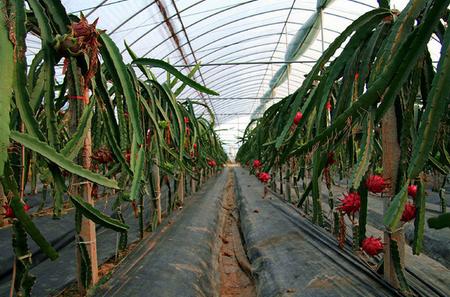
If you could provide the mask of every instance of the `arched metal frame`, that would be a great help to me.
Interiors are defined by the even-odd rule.
[[[219,51],[231,46],[241,44],[248,41],[258,39],[264,37],[278,36],[280,34],[274,33],[276,34],[266,34],[254,36],[250,39],[248,39],[234,43],[224,46],[217,50],[215,52]],[[230,52],[218,58],[214,59],[210,61],[211,63],[228,56],[240,51],[248,49],[253,49],[263,45],[276,44],[275,42],[271,43],[265,43],[260,45],[256,45],[251,47],[247,47],[243,49],[238,49],[235,51]],[[213,69],[210,66],[209,69],[205,71],[203,71],[203,74],[205,74]],[[207,57],[209,55],[207,55],[199,57],[200,61],[201,60]],[[314,59],[315,61],[315,58],[309,57],[305,55],[302,57],[309,59]],[[231,62],[236,60],[238,59],[231,59],[233,60],[229,60],[226,62]],[[322,52],[314,49],[310,50],[315,51],[320,53]],[[179,60],[174,63],[176,64],[180,62],[182,61],[180,60]],[[287,35],[292,36],[292,33]]]
[[[241,84],[242,85],[250,81],[252,82],[258,79],[262,79],[259,77],[254,77],[251,79],[244,80],[238,81],[234,81],[230,83],[224,84],[226,85],[220,84],[209,86],[219,92],[224,92],[228,90],[230,86],[231,87],[235,87],[237,84]],[[295,79],[290,79],[292,82],[300,84],[302,82]],[[267,81],[269,82],[270,80],[268,77]]]
[[[161,22],[153,27],[149,30],[144,33],[138,38],[132,42],[128,44],[130,47],[132,46],[149,34],[160,26],[164,24],[164,20],[161,21]],[[181,12],[185,11],[193,7],[194,7],[204,1],[199,1],[182,10]],[[168,19],[170,19],[174,18],[178,15],[174,14],[170,16],[169,17]],[[126,50],[127,49],[123,49],[121,52],[122,55]],[[170,37],[166,39],[167,42],[170,38]],[[181,32],[177,32],[177,34],[179,33]]]
[[[214,88],[218,86],[220,86],[221,83],[225,83],[229,82],[232,77],[229,77],[227,76],[231,74],[225,73],[224,72],[223,76],[217,78],[213,80],[209,80],[214,76],[212,75],[207,77],[209,79],[208,81],[208,85],[210,88]],[[252,65],[254,66],[258,66],[260,67],[265,65]],[[265,53],[270,51],[263,51],[265,52],[261,52],[261,53]],[[240,71],[235,71],[234,73],[238,72],[242,72]],[[220,74],[221,73],[217,73],[213,75],[215,76],[216,74]],[[248,69],[249,68],[244,68],[244,70]],[[247,74],[252,72],[246,72]],[[216,82],[219,81],[219,82],[217,85]],[[230,73],[233,74],[233,73],[234,72]]]
[[[212,84],[212,82],[208,85],[210,88],[215,89],[218,91],[220,91],[221,84],[224,84],[229,85],[232,78],[237,78],[243,75],[248,74],[253,72],[251,70],[250,72],[240,73],[241,74],[234,76],[236,77],[231,77],[231,78],[226,75],[224,75],[225,84],[221,79],[220,77],[214,81],[219,81],[219,83],[217,84]],[[295,78],[295,75],[291,75],[294,79],[290,78],[290,81],[300,84],[301,82],[302,81],[297,81]],[[194,91],[191,90],[183,94],[183,96],[192,96],[192,92]],[[304,71],[296,70],[296,72],[298,72],[306,74],[308,72]],[[262,69],[261,69],[257,71],[259,74]],[[246,80],[240,80],[241,83],[245,81]],[[262,66],[266,66],[264,65],[259,65]],[[190,92],[191,92],[191,93],[187,93]]]
[[[229,81],[225,76],[227,75],[222,75],[220,79],[225,83],[226,83]],[[209,79],[213,76],[217,75],[218,74],[222,72],[220,70],[218,71],[212,75],[208,76],[204,76]],[[239,57],[229,61],[238,60],[242,58],[248,56],[246,55]],[[215,81],[209,81],[209,87],[215,88],[214,87],[214,85],[210,85]],[[203,71],[203,73],[204,75],[211,70],[206,70],[208,71]],[[220,66],[215,66],[213,67],[208,67],[211,68],[217,68]],[[306,67],[311,67],[310,65],[304,64],[308,66]],[[310,58],[307,56],[305,56],[305,58]],[[274,52],[272,51],[266,51],[269,52]],[[227,70],[231,68],[231,67],[227,69]],[[259,59],[254,59],[257,60]],[[231,65],[234,66],[236,65]],[[254,66],[253,64],[252,67]]]
[[[233,89],[236,87],[236,83],[232,83],[227,85],[222,88],[217,89],[220,94],[220,92],[224,93],[231,89]],[[245,87],[247,85],[250,83],[254,83],[261,80],[262,79],[258,77],[256,78],[250,79],[243,82],[241,82],[241,86]],[[268,79],[264,79],[263,82],[265,82],[269,83],[270,79],[266,78]]]
[[[234,97],[234,96],[238,96],[239,94],[239,92],[245,91],[250,89],[248,88],[242,88],[235,92],[231,92],[227,94],[227,96]],[[253,90],[257,90],[259,86],[258,85],[254,85],[253,88]]]
[[[197,51],[201,50],[209,45],[217,43],[218,41],[222,41],[227,38],[234,36],[238,34],[244,33],[254,29],[259,29],[270,25],[279,24],[285,24],[285,22],[277,22],[275,23],[270,23],[252,27],[241,30],[219,38],[211,41],[197,49]],[[199,38],[220,28],[220,30],[224,26],[219,26],[207,31],[203,33],[197,37],[191,40],[191,41]],[[324,28],[324,30],[338,34],[339,32],[328,28]],[[230,45],[226,45],[221,48],[221,50],[228,47],[237,44],[232,42]],[[165,55],[163,59],[168,57],[168,56],[176,51],[173,49],[172,51]],[[277,33],[275,34],[271,34],[266,36],[274,36],[272,35],[281,36],[286,33],[281,34]],[[294,24],[300,26],[304,23],[298,23],[290,22],[290,24]],[[144,56],[149,54],[153,50],[150,50],[144,54]],[[263,13],[258,14],[252,15],[252,17],[259,16]],[[237,20],[246,20],[249,18],[245,17]],[[292,36],[296,34],[289,33],[286,35]],[[288,9],[278,9],[273,11],[286,10]],[[303,11],[309,11],[311,10],[296,9]],[[179,60],[174,63],[176,64],[182,62]],[[184,44],[180,45],[184,47]],[[264,13],[269,13],[270,11]],[[231,24],[231,22],[227,24]],[[328,42],[324,41],[328,44]],[[205,57],[207,56],[202,56]]]
[[[219,29],[222,29],[227,26],[243,20],[247,20],[254,17],[260,16],[264,14],[271,13],[279,11],[290,10],[287,8],[282,8],[278,9],[270,10],[246,16],[241,18],[235,19],[229,22],[213,28],[199,34],[190,41],[193,41]],[[165,42],[167,42],[168,38],[167,38],[155,46],[145,53],[142,55],[146,56],[147,55],[155,49],[157,48]],[[190,25],[185,28],[187,29],[196,25],[205,20],[207,18],[205,18]],[[162,57],[165,58],[177,50],[178,49],[175,49],[165,55],[167,56]],[[306,11],[313,11],[315,10],[307,9],[299,9],[297,10]],[[237,32],[233,32],[233,34],[238,34],[242,32],[238,31]],[[184,43],[179,46],[183,46],[187,44],[186,43]],[[178,35],[179,31],[175,33]]]
[[[142,8],[133,14],[120,24],[115,28],[108,33],[111,35],[113,35],[119,28],[123,26],[128,22],[130,21],[141,13],[148,8],[157,3],[155,2],[157,1],[152,1],[152,2],[146,5]],[[200,2],[202,2],[201,0]]]

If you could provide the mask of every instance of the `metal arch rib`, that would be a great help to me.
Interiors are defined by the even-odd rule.
[[[111,35],[113,34],[120,28],[131,20],[138,15],[151,6],[155,4],[156,4],[156,0],[146,5],[142,8],[133,14],[125,20],[110,32],[109,35]]]
[[[177,6],[174,0],[171,0],[172,4],[175,8],[176,14],[180,23],[188,45],[192,55],[195,64],[198,64],[198,61],[196,57],[195,52],[193,48],[188,35],[185,28],[184,24]],[[204,86],[205,85],[206,87],[206,83],[203,77],[201,69],[199,69],[198,72],[201,80]],[[211,108],[214,113],[216,112],[213,103],[210,99],[210,96],[207,94]],[[204,98],[204,94],[200,93],[200,97]],[[206,100],[204,100],[206,105],[207,104]],[[217,118],[217,123],[220,124],[218,120]],[[180,45],[176,45],[179,46],[180,48]]]
[[[164,21],[161,22],[154,26],[144,33],[138,38],[129,44],[130,48],[132,46],[142,39],[154,30],[164,23]],[[183,12],[195,6],[204,1],[205,0],[202,0],[191,5],[182,10],[182,12]],[[121,52],[122,55],[126,50],[127,49],[123,49]],[[173,15],[168,18],[171,19],[177,15]]]
[[[286,18],[285,23],[279,35],[279,38],[276,45],[274,49],[274,52],[271,58],[269,59],[272,60],[273,58],[273,56],[280,43],[282,37],[286,27],[288,21],[293,9],[294,9],[295,4],[296,0],[293,0],[291,7]],[[263,81],[261,81],[260,85],[256,94],[254,95],[257,96],[259,94],[263,85]],[[266,71],[263,77],[263,80],[265,76],[266,76],[269,69],[269,64],[266,69]],[[254,106],[253,104],[252,108],[252,110]]]

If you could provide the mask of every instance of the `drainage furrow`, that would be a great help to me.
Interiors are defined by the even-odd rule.
[[[224,218],[220,236],[222,242],[219,257],[219,269],[221,282],[220,287],[220,297],[236,297],[241,296],[249,297],[256,296],[256,292],[251,273],[251,266],[246,255],[239,230],[239,221],[238,212],[236,208],[236,203],[234,187],[234,173],[230,171],[228,176],[228,180],[224,194],[223,204]]]

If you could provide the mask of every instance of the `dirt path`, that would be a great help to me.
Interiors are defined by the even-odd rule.
[[[224,224],[221,233],[222,244],[219,257],[219,267],[221,280],[220,297],[251,297],[256,296],[255,286],[251,276],[251,267],[245,253],[238,227],[238,213],[236,207],[236,203],[234,189],[234,174],[230,172],[227,183],[224,200]]]

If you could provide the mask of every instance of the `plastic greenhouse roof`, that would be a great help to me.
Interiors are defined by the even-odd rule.
[[[83,12],[91,22],[99,17],[98,28],[107,30],[122,52],[126,62],[132,60],[125,51],[124,41],[140,56],[167,60],[186,74],[197,62],[203,65],[194,77],[197,81],[220,93],[220,96],[203,95],[191,89],[185,89],[179,99],[190,99],[206,102],[215,113],[217,128],[226,149],[232,156],[238,147],[237,140],[249,122],[260,102],[260,98],[269,90],[269,82],[280,67],[284,66],[285,56],[288,45],[299,30],[316,11],[317,0],[229,0],[225,1],[213,0],[61,0],[67,11],[76,14]],[[286,79],[267,99],[269,103],[276,102],[294,91],[299,87],[302,81],[322,52],[353,20],[378,5],[377,0],[319,0],[320,3],[328,2],[322,13],[323,29],[300,56],[290,63],[290,72]],[[40,42],[36,40],[29,42],[29,57],[38,51]],[[407,0],[391,0],[391,6],[400,9],[406,5]],[[165,73],[154,69],[160,80],[165,81]],[[431,47],[431,52],[439,53],[440,46]],[[205,112],[199,109],[198,113]]]

